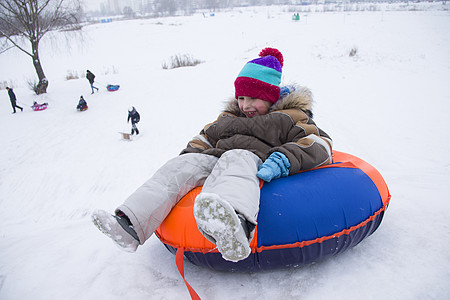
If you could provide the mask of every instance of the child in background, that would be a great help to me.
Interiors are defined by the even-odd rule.
[[[84,96],[80,96],[79,102],[77,106],[77,110],[82,111],[86,110],[88,108],[87,103],[83,97]]]
[[[134,106],[131,106],[128,110],[128,116],[127,121],[128,123],[131,119],[132,125],[131,135],[133,135],[135,132],[137,136],[139,133],[139,131],[136,125],[140,120],[140,115],[137,111]]]
[[[244,66],[235,81],[235,97],[228,102],[226,108],[215,121],[205,126],[198,136],[191,140],[179,156],[171,159],[119,206],[112,215],[102,210],[97,210],[92,214],[93,221],[100,230],[125,250],[133,252],[148,239],[159,226],[179,200],[193,188],[203,185],[202,192],[195,198],[194,213],[199,231],[209,240],[217,246],[224,259],[235,262],[247,258],[251,251],[249,245],[253,237],[258,215],[260,193],[259,178],[268,181],[326,164],[331,162],[332,141],[327,134],[317,127],[312,118],[312,94],[307,88],[295,86],[280,87],[283,62],[283,55],[275,48],[265,48],[260,52],[260,57],[249,62]]]
[[[32,106],[30,107],[35,111],[43,110],[47,108],[48,104],[47,102],[40,104],[35,101],[34,101]]]

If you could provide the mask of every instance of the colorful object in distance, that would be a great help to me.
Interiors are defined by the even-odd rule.
[[[106,88],[107,88],[108,91],[117,91],[120,87],[120,85],[114,85],[108,84]]]
[[[48,103],[45,103],[39,104],[36,102],[35,101],[32,107],[31,105],[32,110],[35,111],[41,111],[47,109],[48,105]]]

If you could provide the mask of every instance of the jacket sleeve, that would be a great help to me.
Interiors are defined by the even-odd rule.
[[[314,168],[319,166],[328,164],[331,162],[332,152],[332,140],[326,133],[316,126],[311,119],[307,124],[303,123],[296,123],[292,129],[290,134],[292,137],[291,141],[270,149],[269,154],[277,151],[283,153],[288,158],[291,165],[290,171],[290,175],[294,174],[300,171]]]
[[[292,122],[288,116],[284,116],[273,114],[273,113],[252,118],[242,117],[238,117],[230,113],[222,113],[217,120],[205,129],[207,136],[216,141],[229,138],[236,135],[250,136],[258,139],[270,145],[281,145],[286,138],[290,128],[292,126]]]
[[[210,149],[214,148],[212,144],[209,141],[203,130],[199,133],[199,134],[191,139],[188,143],[185,149],[182,150],[180,154],[193,153],[201,153],[209,149]]]
[[[206,125],[200,132],[200,133],[192,138],[187,145],[186,148],[181,151],[180,156],[181,154],[192,153],[203,153],[214,155],[213,148],[216,148],[215,147],[217,140],[215,140],[211,137],[210,137],[206,134],[206,130],[210,127],[214,125],[220,117],[219,115],[219,118],[215,121]],[[208,153],[204,152],[206,151],[209,150],[209,152]]]
[[[278,151],[286,155],[291,164],[290,174],[294,174],[301,170],[310,169],[331,162],[331,154],[332,142],[328,135],[316,126],[313,120],[302,111],[297,108],[273,112],[265,115],[252,118],[243,118],[225,113],[219,116],[218,120],[206,129],[207,136],[213,137],[219,147],[223,147],[223,141],[227,141],[226,145],[227,149],[238,148],[243,148],[243,142],[248,143],[254,138],[269,146],[265,149],[261,148],[256,149],[260,152],[263,151],[266,159],[272,153]],[[247,140],[235,138],[240,135],[248,138]],[[233,144],[230,144],[231,141],[237,141]]]

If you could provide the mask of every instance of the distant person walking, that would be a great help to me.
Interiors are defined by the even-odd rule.
[[[16,95],[14,93],[12,88],[6,87],[10,100],[13,110],[13,114],[16,113],[16,107],[23,111],[23,108],[17,105],[16,102]]]
[[[94,92],[94,89],[96,89],[98,93],[99,88],[98,90],[98,88],[94,86],[94,82],[95,76],[91,71],[87,70],[86,73],[86,77],[88,80],[90,84],[92,92],[91,94],[95,93]]]
[[[137,136],[139,133],[139,131],[136,125],[140,120],[140,115],[135,108],[136,107],[131,106],[128,111],[128,115],[127,122],[129,122],[131,118],[132,126],[131,134],[133,135],[135,132]]]

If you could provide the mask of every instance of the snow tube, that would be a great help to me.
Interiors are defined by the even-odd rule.
[[[262,184],[260,200],[260,208],[255,236],[250,244],[252,252],[248,258],[238,262],[232,262],[224,260],[214,244],[205,239],[197,228],[193,213],[194,198],[201,192],[201,187],[195,188],[183,197],[156,231],[157,236],[170,252],[177,254],[177,264],[182,264],[183,255],[193,264],[221,271],[256,271],[304,265],[335,255],[355,246],[375,231],[380,224],[390,200],[390,194],[387,186],[381,175],[373,166],[355,156],[334,150],[332,164],[303,172]]]
[[[33,111],[41,111],[47,109],[47,107],[48,103],[44,103],[42,104],[36,104],[32,106],[31,107]]]
[[[119,89],[120,85],[109,85],[111,84],[107,85],[107,90],[110,91],[117,91]]]

